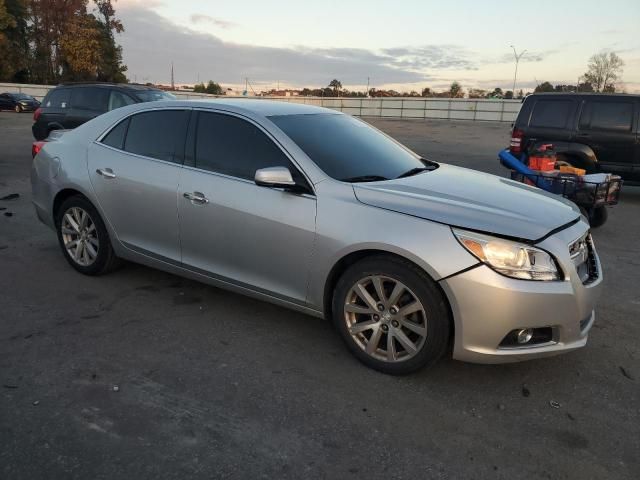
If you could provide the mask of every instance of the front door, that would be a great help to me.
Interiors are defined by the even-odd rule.
[[[93,187],[104,215],[119,239],[125,246],[135,251],[177,264],[180,262],[180,253],[176,198],[181,168],[181,157],[188,120],[190,112],[185,110],[157,110],[136,114],[124,120],[110,131],[101,141],[90,145],[88,168]]]
[[[178,199],[178,210],[182,250],[182,259],[184,266],[214,278],[300,304],[306,302],[308,274],[315,234],[316,201],[305,179],[284,153],[265,132],[252,123],[239,117],[220,113],[199,112],[189,148],[193,166],[185,166],[182,171]],[[290,169],[295,180],[307,186],[309,193],[293,193],[278,189],[257,186],[253,180],[256,169],[283,165]]]

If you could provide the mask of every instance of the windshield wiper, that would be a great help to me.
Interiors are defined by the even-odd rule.
[[[389,180],[389,179],[383,176],[375,175],[360,175],[362,176],[357,176],[345,178],[341,179],[341,181],[353,183],[364,182],[369,182]]]
[[[421,173],[425,171],[431,171],[435,169],[435,167],[433,166],[427,166],[423,167],[416,167],[411,169],[396,177],[397,179],[412,176]]]

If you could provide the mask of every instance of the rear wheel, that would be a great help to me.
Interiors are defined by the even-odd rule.
[[[432,279],[424,272],[413,264],[391,256],[374,256],[360,261],[348,268],[336,285],[333,300],[333,318],[335,325],[352,353],[367,366],[388,374],[406,374],[436,362],[446,351],[450,335],[449,315],[444,298]]]
[[[16,113],[20,113],[22,112],[22,108],[20,104],[16,104],[15,108],[14,106],[14,110]]]
[[[85,275],[101,275],[113,270],[119,266],[120,262],[113,250],[106,227],[94,206],[84,197],[78,195],[66,199],[59,208],[56,217],[56,225],[59,241],[63,254],[72,267]]]

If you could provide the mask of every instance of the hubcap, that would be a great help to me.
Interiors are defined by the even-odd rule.
[[[371,357],[388,362],[405,361],[418,353],[424,344],[427,333],[427,320],[425,310],[419,299],[406,285],[395,279],[385,276],[376,275],[363,278],[353,285],[347,295],[344,307],[344,317],[346,325],[355,343]]]
[[[73,207],[66,211],[62,218],[61,230],[65,249],[74,262],[82,266],[89,266],[95,261],[98,255],[99,247],[99,241],[95,224],[90,216],[86,211],[79,207]]]

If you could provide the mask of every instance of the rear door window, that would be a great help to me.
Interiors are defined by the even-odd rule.
[[[622,101],[589,101],[585,104],[580,121],[580,128],[583,130],[606,131],[627,132],[631,131],[633,119],[633,103]]]
[[[131,153],[161,160],[179,163],[182,157],[181,153],[184,148],[184,141],[188,120],[189,111],[181,110],[158,110],[134,115],[130,118],[123,149]]]
[[[54,89],[48,93],[43,101],[43,106],[47,108],[65,109],[69,108],[70,102],[70,89]]]
[[[129,105],[135,103],[136,103],[131,97],[119,91],[113,90],[110,93],[109,97],[108,110],[110,111],[114,109]]]
[[[103,112],[107,111],[110,89],[94,87],[80,87],[73,89],[72,97],[72,104],[74,109],[88,110],[98,112]]]
[[[569,100],[553,100],[538,100],[534,106],[529,125],[532,127],[553,128],[564,128],[568,125],[568,121],[572,110],[572,104],[574,103]]]

